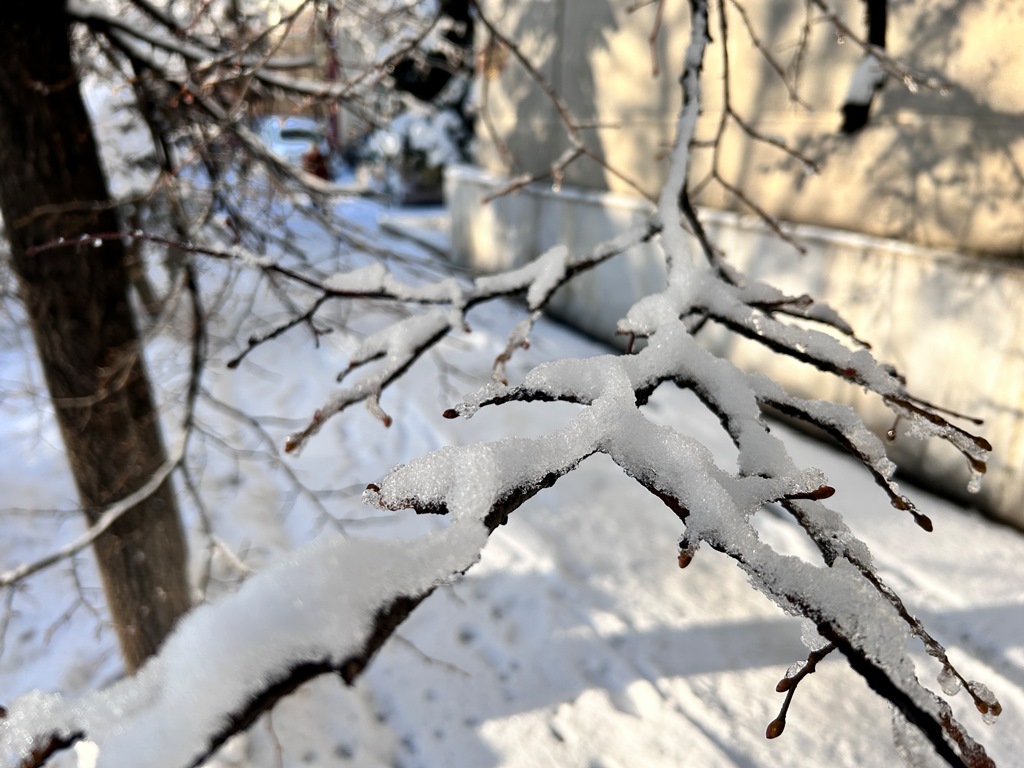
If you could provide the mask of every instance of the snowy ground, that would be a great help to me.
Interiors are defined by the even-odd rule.
[[[888,707],[838,658],[830,658],[799,688],[783,736],[768,742],[762,734],[784,698],[773,689],[789,665],[805,657],[800,625],[752,590],[730,560],[703,549],[684,572],[676,564],[677,519],[605,458],[594,458],[522,508],[492,536],[481,562],[461,581],[429,598],[386,646],[354,690],[323,678],[282,703],[220,757],[221,766],[698,766],[888,766],[900,761],[891,742]],[[342,526],[352,536],[412,537],[439,522],[369,510],[359,503],[360,490],[395,465],[437,447],[515,434],[538,435],[566,421],[574,408],[565,404],[486,408],[470,421],[441,419],[441,412],[488,377],[491,362],[523,311],[508,303],[470,313],[471,333],[446,343],[384,396],[382,404],[395,420],[387,430],[362,407],[334,419],[299,458],[277,465],[276,449],[325,399],[354,342],[340,332],[323,338],[319,350],[301,329],[259,349],[235,372],[223,367],[249,332],[281,310],[253,285],[253,301],[234,293],[220,306],[206,388],[215,400],[254,415],[273,443],[208,398],[198,416],[209,435],[195,444],[191,456],[217,535],[253,569],[262,568],[278,554]],[[936,525],[929,535],[891,507],[866,473],[837,453],[792,433],[789,447],[799,462],[824,469],[838,492],[829,502],[872,549],[885,577],[948,649],[963,673],[990,685],[1005,709],[994,726],[985,726],[963,693],[951,702],[1000,766],[1020,765],[1024,742],[1024,537],[918,490],[910,494]],[[34,687],[73,694],[106,684],[120,674],[113,634],[103,625],[102,600],[88,556],[35,578],[10,598],[0,660],[0,704]],[[0,570],[44,553],[80,530],[76,514],[18,511],[74,509],[73,493],[37,371],[31,367],[27,334],[9,334],[0,349],[0,442],[7,446],[0,476]],[[725,467],[734,467],[734,451],[718,423],[682,392],[658,391],[647,410],[653,417],[703,439]],[[539,360],[604,353],[605,348],[553,324],[539,325],[531,349],[517,355],[509,369],[513,381]],[[182,390],[185,355],[169,330],[151,343],[150,370],[163,387],[173,441],[174,394]],[[780,549],[813,557],[802,537],[785,519],[764,511],[759,524],[764,536]],[[210,596],[232,589],[242,575],[225,557],[215,556]],[[311,489],[333,489],[318,497],[329,517],[290,483],[290,471]],[[189,520],[197,573],[205,542],[192,509]],[[361,308],[346,319],[365,332],[383,319]],[[350,212],[372,227],[378,209],[357,203]],[[940,670],[921,653],[920,676],[929,684]]]

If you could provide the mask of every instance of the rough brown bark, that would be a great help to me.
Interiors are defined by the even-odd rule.
[[[64,0],[13,0],[5,4],[0,33],[0,206],[10,241],[12,259],[81,502],[91,523],[100,508],[138,489],[167,459],[129,297],[125,247],[116,239],[30,254],[31,247],[62,237],[72,239],[83,233],[117,230],[114,210],[104,206],[110,196],[72,60]],[[132,670],[154,651],[189,604],[185,542],[173,488],[168,480],[150,497],[127,513],[94,545],[111,615],[127,666]]]

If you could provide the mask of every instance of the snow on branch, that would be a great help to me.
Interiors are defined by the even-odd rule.
[[[232,734],[245,728],[267,706],[315,675],[334,672],[351,684],[391,632],[426,595],[475,563],[487,533],[480,517],[455,518],[448,528],[411,543],[334,537],[322,539],[247,580],[237,592],[213,605],[201,606],[189,614],[158,654],[131,677],[75,702],[54,694],[33,693],[19,699],[0,727],[0,761],[4,766],[34,765],[33,752],[53,740],[67,744],[82,738],[99,746],[99,766],[180,767],[197,765]]]
[[[319,408],[305,429],[288,438],[287,451],[299,450],[332,417],[356,402],[366,402],[385,424],[391,421],[379,405],[382,392],[451,331],[462,328],[469,309],[502,296],[523,295],[528,317],[512,329],[492,381],[443,414],[452,419],[512,401],[567,401],[583,406],[567,425],[536,438],[508,437],[484,444],[442,448],[394,469],[365,493],[365,501],[380,508],[446,516],[446,527],[409,542],[326,537],[247,580],[237,592],[186,617],[159,653],[133,676],[76,701],[37,692],[18,699],[0,722],[0,761],[6,766],[42,765],[52,751],[85,739],[97,745],[100,766],[138,765],[159,768],[197,765],[284,695],[315,675],[334,673],[351,684],[407,615],[440,585],[449,583],[476,563],[488,537],[515,509],[595,454],[602,453],[667,507],[685,529],[679,543],[679,566],[686,567],[703,547],[731,557],[753,586],[787,613],[807,619],[820,636],[802,669],[777,687],[788,695],[779,716],[768,725],[768,737],[780,736],[795,688],[824,654],[837,649],[870,686],[926,737],[938,755],[951,765],[979,768],[993,764],[940,697],[918,681],[907,641],[916,637],[941,667],[940,679],[964,684],[979,711],[998,716],[1001,706],[988,689],[961,676],[943,648],[874,569],[870,552],[826,501],[835,491],[822,471],[796,466],[784,442],[770,432],[762,412],[768,406],[822,427],[865,466],[896,508],[908,511],[926,531],[932,524],[898,489],[884,443],[846,406],[794,397],[767,377],[748,374],[697,345],[693,330],[708,321],[871,392],[909,424],[911,436],[944,438],[962,452],[979,478],[991,446],[983,439],[949,422],[941,409],[912,396],[896,370],[875,358],[837,313],[804,297],[791,297],[737,273],[718,259],[688,198],[691,152],[700,107],[700,75],[709,38],[707,0],[691,0],[691,37],[682,68],[683,99],[666,184],[648,222],[580,255],[558,245],[527,266],[464,283],[451,279],[411,286],[378,265],[321,278],[245,252],[174,243],[188,253],[245,264],[298,284],[317,297],[298,321],[310,321],[327,301],[359,298],[407,305],[419,311],[363,339],[338,382],[362,374]],[[647,341],[637,353],[555,361],[535,367],[517,386],[504,383],[504,361],[528,339],[534,321],[558,289],[581,272],[656,237],[670,267],[665,290],[640,299],[619,322],[619,332]],[[718,417],[738,450],[737,471],[723,470],[700,442],[649,419],[644,406],[664,383],[691,390]],[[759,537],[752,520],[766,505],[781,504],[822,555],[813,563],[777,551]],[[249,342],[249,349],[272,340],[299,323],[293,319]],[[840,338],[784,322],[791,316],[838,330]],[[146,237],[118,232],[84,237]],[[36,251],[67,246],[53,242]]]
[[[805,404],[784,394],[773,382],[745,374],[700,348],[679,319],[662,323],[650,336],[650,344],[634,356],[558,362],[538,367],[516,388],[486,389],[462,403],[452,415],[471,416],[479,407],[511,401],[564,400],[587,405],[601,431],[597,437],[582,426],[592,422],[577,418],[579,444],[563,445],[564,455],[579,456],[592,446],[611,457],[626,473],[664,502],[687,527],[680,544],[680,564],[688,564],[703,543],[733,558],[755,586],[786,611],[810,619],[822,635],[850,659],[851,666],[927,735],[938,752],[953,765],[987,765],[984,753],[952,717],[948,705],[919,683],[905,645],[911,634],[922,636],[922,628],[872,569],[870,553],[839,517],[820,502],[834,492],[820,473],[795,467],[783,443],[768,432],[759,404],[771,399],[814,414],[813,418],[840,433],[887,483],[892,470],[881,444],[847,408],[823,403]],[[717,467],[704,447],[669,428],[650,423],[640,408],[655,388],[666,380],[693,389],[726,426],[739,451],[739,475],[733,475]],[[759,539],[750,519],[764,504],[782,501],[822,552],[823,564],[817,566],[777,553]],[[409,478],[431,477],[439,468],[428,458],[395,471],[382,485],[379,501],[389,508],[411,506],[420,511],[434,511],[447,505],[432,486],[410,495]],[[924,632],[929,653],[943,661],[943,673],[963,678],[949,669],[945,650]],[[980,696],[974,701],[982,711],[998,710],[998,703]],[[943,733],[962,746],[960,757],[950,748]],[[539,443],[529,454],[543,462],[545,455]],[[396,482],[401,490],[393,492],[388,482]]]
[[[374,414],[387,426],[391,419],[380,407],[379,400],[384,389],[410,368],[420,356],[456,328],[465,328],[464,314],[472,307],[503,297],[525,293],[529,309],[534,313],[544,308],[557,290],[576,275],[624,252],[636,244],[647,241],[660,231],[660,225],[653,216],[649,221],[598,245],[586,253],[573,255],[563,246],[557,246],[530,264],[498,274],[478,277],[467,287],[450,278],[419,286],[411,286],[398,281],[380,264],[332,276],[315,284],[327,296],[358,296],[363,298],[388,299],[409,304],[447,305],[447,311],[440,307],[409,317],[366,338],[351,357],[348,369],[339,375],[339,382],[351,371],[375,360],[382,361],[377,369],[334,396],[317,410],[307,426],[287,439],[286,448],[289,452],[298,451],[332,417],[356,402],[366,402]],[[508,345],[495,362],[495,379],[503,378],[504,365],[516,349],[527,344],[532,321],[513,328]],[[272,336],[273,332],[257,339],[250,339],[250,348]]]
[[[758,400],[768,394],[789,401],[771,382],[744,374],[698,347],[680,319],[662,323],[650,336],[650,343],[636,355],[560,361],[535,368],[519,387],[489,387],[462,403],[451,415],[471,416],[479,407],[511,401],[564,400],[589,406],[565,429],[534,441],[504,441],[486,446],[487,462],[480,461],[479,448],[446,449],[391,472],[373,500],[391,510],[410,506],[420,512],[437,512],[465,502],[437,478],[475,469],[488,477],[487,466],[523,466],[523,478],[534,478],[596,450],[610,456],[626,473],[664,502],[685,524],[680,563],[686,565],[704,543],[734,559],[755,586],[786,611],[810,619],[822,635],[848,657],[853,668],[927,735],[938,752],[952,764],[985,765],[984,753],[952,717],[946,704],[918,682],[905,642],[919,627],[871,569],[869,552],[837,515],[819,502],[834,492],[820,472],[796,468],[782,442],[770,434],[764,423]],[[738,476],[720,469],[703,446],[669,428],[651,423],[640,408],[655,387],[667,381],[692,388],[723,421],[740,452]],[[816,566],[776,552],[759,539],[750,519],[766,503],[784,501],[822,552],[824,563]],[[886,461],[879,444],[845,408],[822,406],[818,415],[881,464]],[[960,757],[948,746],[943,733],[962,745]],[[979,698],[979,708],[999,705]],[[503,498],[516,491],[501,484]]]

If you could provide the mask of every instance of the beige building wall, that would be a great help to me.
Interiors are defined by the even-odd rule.
[[[1024,250],[1024,49],[1024,3],[918,0],[891,4],[887,48],[919,76],[915,93],[892,76],[876,99],[869,127],[853,137],[839,135],[840,108],[862,50],[814,12],[796,86],[805,107],[793,101],[786,85],[758,51],[738,12],[728,13],[731,105],[755,130],[784,140],[822,166],[820,175],[808,175],[800,162],[747,136],[734,124],[726,130],[718,155],[719,171],[771,214],[790,221],[834,227],[941,248],[1018,257]],[[689,3],[664,2],[662,25],[653,50],[660,72],[653,76],[649,36],[654,26],[657,2],[629,12],[632,0],[495,0],[483,4],[504,34],[513,40],[561,96],[582,126],[588,147],[650,195],[658,191],[680,101],[678,77],[688,35]],[[544,172],[567,145],[562,126],[548,98],[512,57],[492,46],[485,76],[486,112],[499,140],[481,129],[479,161],[495,173]],[[743,4],[759,40],[782,67],[792,70],[806,22],[805,3],[788,0],[747,0]],[[704,79],[704,112],[698,138],[713,138],[723,109],[722,34],[714,13]],[[638,191],[585,156],[568,168],[566,182],[591,189],[638,195]],[[697,196],[697,203],[742,212],[751,210],[717,184],[708,183]],[[864,4],[859,0],[836,0],[830,4],[863,37]],[[710,166],[711,150],[703,150],[695,164],[698,179]],[[927,77],[942,78],[942,88],[927,88]]]
[[[707,231],[738,268],[793,295],[807,293],[836,308],[872,346],[874,355],[897,366],[915,395],[985,421],[981,427],[963,420],[963,427],[985,436],[994,445],[980,494],[966,494],[969,472],[965,459],[944,441],[915,439],[898,426],[899,437],[887,447],[902,474],[1024,530],[1024,312],[1024,272],[1018,260],[970,256],[809,225],[787,225],[788,232],[807,247],[806,256],[798,253],[755,217],[702,209]],[[473,168],[449,167],[446,177],[454,260],[462,266],[486,272],[522,266],[557,243],[584,252],[648,219],[653,207],[636,197],[534,185],[488,202],[508,181]],[[647,242],[579,276],[555,294],[549,312],[588,333],[624,347],[625,340],[615,335],[616,323],[639,298],[664,287],[665,267],[659,248]],[[747,370],[765,372],[797,396],[822,398],[854,406],[871,429],[881,436],[893,426],[893,413],[855,386],[711,325],[699,337],[702,344]]]
[[[876,99],[870,124],[855,137],[839,136],[840,110],[861,50],[823,21],[812,22],[799,80],[800,107],[756,48],[737,13],[730,13],[731,106],[759,132],[786,140],[822,165],[821,175],[809,176],[796,160],[729,128],[718,150],[720,173],[781,221],[808,247],[805,257],[777,239],[742,203],[711,183],[696,188],[712,235],[736,266],[796,294],[805,292],[832,305],[872,344],[879,357],[896,363],[916,394],[986,421],[980,430],[995,446],[982,492],[966,500],[998,518],[1024,529],[1024,62],[1024,3],[917,0],[890,4],[889,49],[916,70],[947,78],[942,91],[920,86],[914,94],[892,78]],[[642,197],[658,192],[680,102],[679,70],[688,36],[688,3],[665,1],[662,28],[653,49],[661,72],[653,77],[650,36],[657,3],[627,12],[634,0],[490,0],[489,15],[562,97],[580,125],[589,150],[630,178],[626,182],[586,156],[570,166],[560,187],[547,180],[487,203],[516,173],[544,173],[569,144],[550,100],[507,51],[492,43],[481,55],[480,83],[488,117],[478,126],[480,164],[490,173],[452,168],[448,188],[456,259],[484,271],[522,263],[559,241],[583,250],[651,210]],[[664,279],[657,249],[638,248],[586,275],[556,296],[562,317],[606,339],[629,304]],[[711,334],[706,342],[745,368],[764,371],[795,393],[854,402],[879,435],[892,425],[890,414],[846,386],[731,337]],[[945,445],[900,437],[891,447],[903,471],[944,492],[964,491],[967,465]],[[787,68],[801,39],[806,3],[787,0],[744,0],[759,41]],[[714,138],[723,109],[722,32],[713,16],[699,139]],[[860,0],[835,0],[830,4],[862,31],[864,6]],[[709,169],[711,149],[697,159],[695,180]]]

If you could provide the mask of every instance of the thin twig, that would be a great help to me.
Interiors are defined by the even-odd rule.
[[[149,479],[137,490],[119,501],[104,508],[99,514],[96,522],[76,539],[45,556],[18,566],[0,574],[0,588],[9,587],[36,573],[54,565],[88,547],[114,524],[119,518],[156,492],[183,460],[184,441],[170,454],[170,458],[153,472]]]

